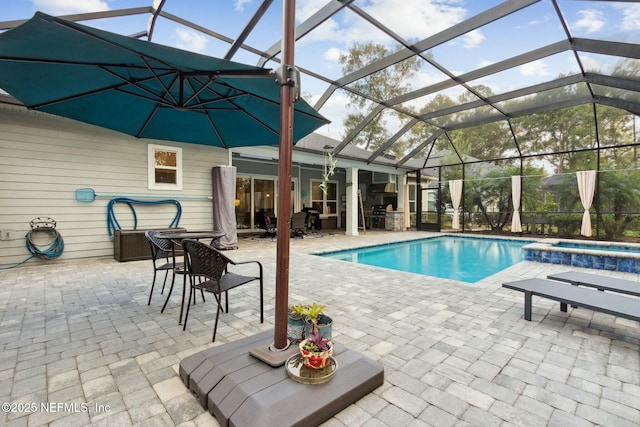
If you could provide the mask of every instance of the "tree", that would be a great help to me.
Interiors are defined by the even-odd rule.
[[[475,211],[480,215],[485,223],[489,225],[492,230],[502,230],[505,226],[510,225],[513,211],[511,175],[521,175],[520,167],[516,166],[493,169],[483,174],[478,174],[470,177],[466,177],[464,185],[464,195],[465,209],[470,212]],[[523,168],[522,174],[530,178],[523,180],[521,199],[523,203],[539,194],[542,187],[542,170],[529,166]]]
[[[581,105],[552,111],[541,112],[519,119],[515,127],[518,140],[524,153],[532,154],[559,153],[546,158],[553,165],[557,173],[561,173],[566,170],[574,170],[575,155],[577,150],[590,149],[595,148],[596,144],[593,110],[591,105]],[[557,101],[556,97],[562,98],[565,88],[556,94],[537,94],[535,103],[552,103]],[[567,94],[565,99],[571,96]]]
[[[348,91],[349,102],[347,108],[351,110],[344,121],[345,137],[350,133],[378,106],[378,102],[383,102],[408,92],[411,88],[408,79],[420,69],[420,63],[415,56],[368,75],[354,82],[350,86],[355,92]],[[344,76],[359,70],[385,57],[391,53],[382,44],[369,43],[354,43],[347,54],[341,55],[340,60]],[[383,110],[353,139],[356,144],[368,150],[375,150],[390,138],[390,134],[386,127],[389,110]],[[401,145],[397,143],[391,148],[395,155],[403,155],[404,149]],[[396,46],[396,50],[401,50],[402,46]],[[391,113],[398,117],[398,113]]]
[[[471,156],[476,159],[483,160],[491,160],[495,162],[505,156],[508,150],[515,151],[515,147],[513,139],[506,129],[506,132],[504,128],[504,122],[494,122],[486,124],[458,130],[451,132],[451,137],[453,144],[461,155]]]
[[[437,129],[436,127],[422,121],[420,121],[412,127],[406,140],[407,147],[413,147],[421,144],[430,137]],[[419,116],[450,107],[455,105],[455,101],[446,95],[438,94],[420,109],[416,114]],[[436,142],[436,150],[449,149],[447,138],[439,138]]]

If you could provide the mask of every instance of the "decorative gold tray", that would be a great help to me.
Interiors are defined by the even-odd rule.
[[[296,354],[289,357],[286,362],[285,365],[288,375],[294,380],[300,383],[307,384],[320,384],[329,381],[333,376],[338,366],[337,361],[332,357],[329,358],[329,363],[325,368],[319,369],[314,369],[304,366],[300,354]]]

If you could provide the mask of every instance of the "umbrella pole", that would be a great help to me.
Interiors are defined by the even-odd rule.
[[[284,349],[288,346],[287,337],[288,298],[290,241],[291,193],[292,148],[293,142],[293,104],[294,86],[289,81],[281,81],[280,129],[278,183],[279,194],[278,209],[278,223],[276,269],[276,281],[274,346],[276,350]],[[282,67],[294,67],[295,0],[283,0],[282,62]]]

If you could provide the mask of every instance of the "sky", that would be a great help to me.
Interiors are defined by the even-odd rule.
[[[536,4],[434,48],[431,52],[437,62],[455,74],[461,74],[564,39],[564,32],[550,0],[542,0]],[[503,2],[497,0],[357,0],[354,4],[408,41],[420,41]],[[350,10],[344,10],[296,43],[295,60],[297,65],[334,79],[342,77],[342,67],[338,60],[354,43],[377,42],[392,50],[396,42]],[[613,41],[640,43],[640,2],[627,2],[559,0],[558,4],[566,19],[572,37],[592,38]],[[245,26],[262,0],[166,0],[163,10],[233,39]],[[37,10],[54,15],[61,15],[149,6],[154,0],[0,0],[0,21],[29,19]],[[566,53],[548,57],[472,83],[489,85],[495,94],[552,79],[561,74],[578,72],[573,54]],[[230,45],[166,19],[158,19],[151,41],[220,58],[227,53]],[[245,43],[259,50],[266,50],[281,38],[281,1],[275,1]],[[343,135],[342,121],[348,101],[344,93],[335,93],[319,111],[333,122],[317,131],[340,140]],[[127,35],[138,33],[147,29],[148,18],[147,14],[130,17],[88,21],[84,24]],[[443,81],[446,76],[426,63],[410,83],[413,89]],[[588,69],[610,72],[617,59],[606,55],[584,54],[580,57]],[[302,91],[313,104],[329,86],[324,82],[302,75]],[[328,0],[297,0],[296,18],[299,24],[326,4]],[[240,51],[232,60],[253,65],[257,64],[258,56]],[[435,95],[412,101],[413,106],[419,107]],[[456,98],[461,92],[458,88],[442,93]],[[272,62],[267,65],[274,68],[278,65]],[[389,125],[399,127],[399,122]]]

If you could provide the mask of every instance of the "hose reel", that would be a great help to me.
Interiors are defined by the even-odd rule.
[[[56,229],[56,221],[48,217],[38,217],[30,221],[31,230],[25,235],[27,249],[32,255],[41,259],[49,260],[57,257],[61,255],[64,249],[64,241],[61,235]]]

